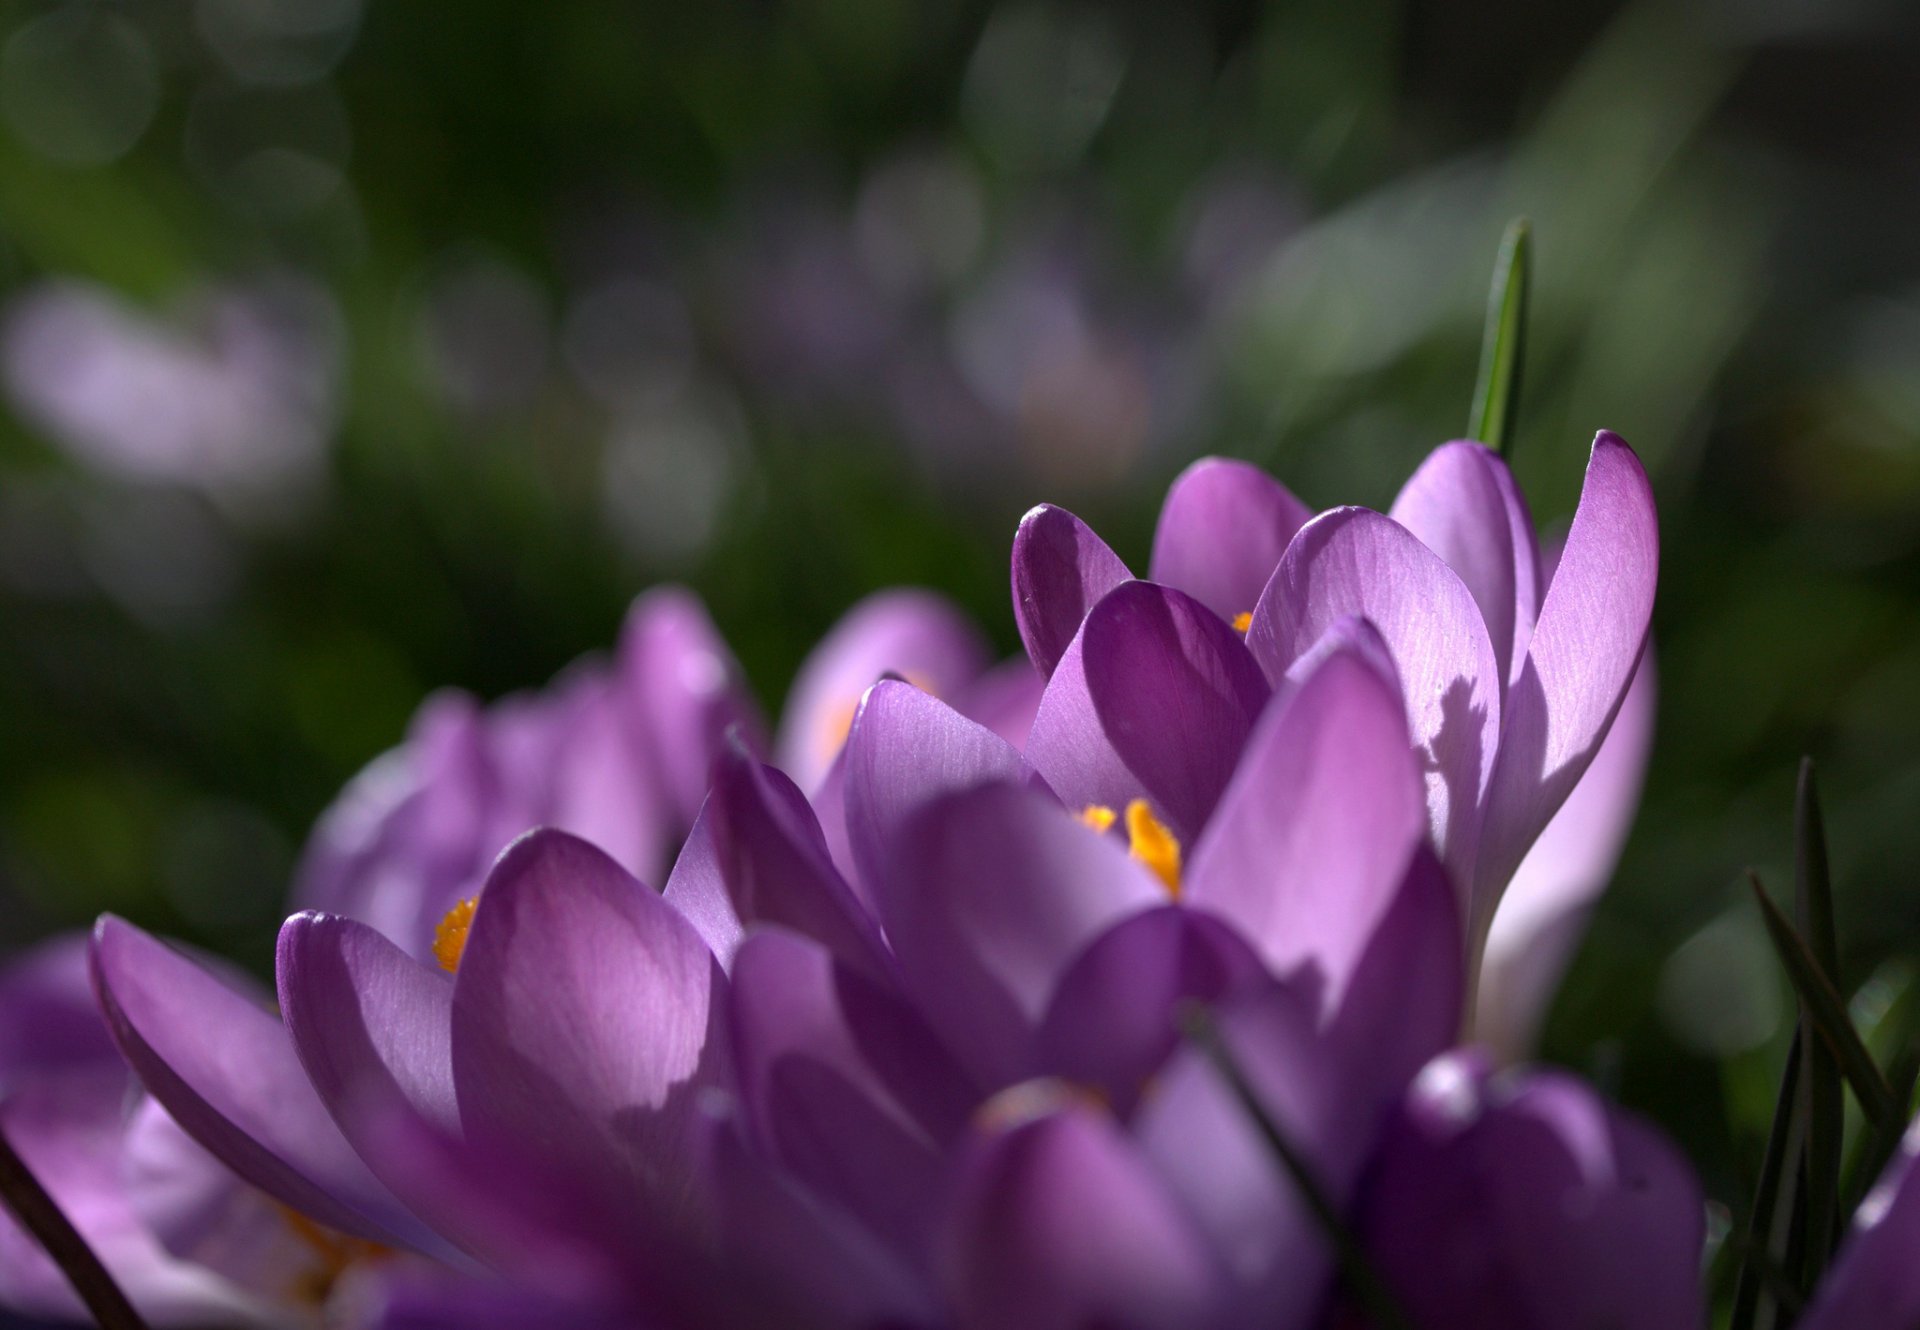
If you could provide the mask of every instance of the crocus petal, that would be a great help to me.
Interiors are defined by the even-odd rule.
[[[88,937],[77,932],[54,937],[11,959],[0,973],[0,1095],[15,1084],[70,1068],[93,1065],[116,1066],[120,1060],[93,997],[88,973]]]
[[[308,1079],[284,1027],[272,1014],[266,994],[244,994],[179,952],[114,916],[104,916],[95,928],[92,958],[95,989],[117,1043],[147,1088],[185,1130],[236,1173],[287,1204],[336,1229],[378,1241],[436,1251],[445,1250],[374,1177],[337,1128]]]
[[[753,752],[765,752],[764,726],[738,665],[698,598],[681,587],[661,587],[648,591],[636,601],[623,628],[617,659],[621,695],[630,710],[629,742],[649,757],[661,790],[681,829],[691,825],[705,795],[711,761],[729,731]]]
[[[634,733],[617,683],[597,668],[576,668],[540,709],[548,713],[540,752],[532,757],[509,756],[510,745],[499,741],[501,714],[495,714],[496,763],[501,771],[544,772],[545,796],[516,809],[484,839],[486,861],[531,825],[550,825],[588,839],[634,871],[656,872],[687,824]],[[432,901],[420,931],[429,932],[452,902]]]
[[[811,790],[823,776],[848,737],[855,710],[864,692],[885,675],[893,673],[940,698],[953,699],[985,669],[989,659],[984,641],[972,623],[945,598],[924,590],[896,589],[870,595],[849,611],[810,655],[797,674],[783,712],[777,751],[779,764],[803,790]]]
[[[1027,757],[1069,808],[1098,804],[1118,809],[1145,794],[1178,837],[1187,842],[1198,835],[1231,777],[1241,749],[1270,692],[1260,670],[1233,629],[1197,601],[1176,590],[1145,582],[1129,582],[1111,592],[1092,610],[1049,683],[1028,740]]]
[[[932,1235],[930,1202],[940,1189],[946,1164],[944,1146],[957,1134],[977,1093],[953,1064],[928,1026],[899,996],[807,940],[775,929],[758,933],[740,950],[730,997],[742,1095],[757,1135],[802,1184],[857,1217],[884,1244],[915,1260]]]
[[[726,977],[696,932],[666,903],[591,845],[563,833],[542,830],[522,838],[501,857],[480,896],[454,986],[451,1060],[461,1123],[471,1138],[534,1143],[564,1181],[628,1198],[632,1205],[673,1215],[690,1202],[685,1136],[693,1102],[703,1087],[729,1082],[722,1014]]]
[[[950,796],[924,810],[899,839],[897,855],[880,897],[882,917],[898,957],[906,989],[983,1087],[992,1088],[1026,1078],[1034,1069],[1031,1038],[1065,966],[1093,937],[1125,915],[1167,899],[1158,881],[1127,855],[1115,838],[1093,832],[1040,792],[995,784]]]
[[[1223,1292],[1221,1271],[1199,1235],[1131,1144],[1105,1117],[1083,1108],[1068,1107],[987,1137],[967,1161],[955,1205],[947,1264],[947,1289],[960,1326],[1076,1330],[1091,1326],[1184,1327],[1206,1324],[1215,1315]]]
[[[1699,1278],[1705,1214],[1699,1184],[1671,1143],[1629,1114],[1610,1108],[1578,1080],[1552,1071],[1490,1082],[1469,1055],[1447,1055],[1424,1070],[1375,1165],[1360,1227],[1374,1261],[1416,1325],[1473,1325],[1479,1330],[1605,1330],[1629,1324],[1639,1330],[1696,1330],[1706,1319]]]
[[[1404,484],[1389,514],[1442,558],[1464,582],[1482,612],[1503,683],[1515,676],[1531,635],[1543,585],[1538,547],[1529,511],[1508,467],[1498,455],[1480,443],[1459,440],[1438,447]]]
[[[161,1247],[130,1202],[119,1174],[129,1080],[124,1068],[94,1067],[49,1074],[0,1098],[0,1130],[104,1264],[148,1324],[155,1326],[288,1325],[292,1309],[251,1294],[199,1264],[177,1259]],[[64,1274],[4,1207],[0,1207],[0,1308],[67,1321],[89,1321]],[[232,1189],[245,1187],[220,1169]]]
[[[1132,577],[1125,564],[1087,525],[1067,510],[1043,503],[1023,516],[1012,546],[1012,594],[1016,623],[1032,662],[1043,676],[1051,676],[1088,612],[1105,594]]]
[[[1582,936],[1591,908],[1610,880],[1632,825],[1652,744],[1657,689],[1650,647],[1593,763],[1534,844],[1507,887],[1494,915],[1482,964],[1475,1018],[1475,1037],[1507,1061],[1523,1058],[1531,1050],[1555,989]]]
[[[1595,440],[1581,499],[1529,645],[1526,661],[1509,694],[1504,734],[1486,797],[1487,818],[1475,881],[1473,938],[1483,938],[1501,891],[1538,835],[1587,770],[1626,692],[1646,642],[1657,576],[1658,530],[1650,485],[1638,459],[1623,441],[1605,430]]]
[[[1840,1253],[1816,1292],[1809,1308],[1796,1324],[1804,1330],[1904,1330],[1920,1322],[1920,1266],[1913,1258],[1920,1246],[1920,1170],[1913,1167],[1920,1154],[1920,1126],[1910,1126],[1899,1151],[1859,1207]]]
[[[1189,1002],[1214,1003],[1267,978],[1256,952],[1227,925],[1200,912],[1172,905],[1130,916],[1096,938],[1069,965],[1052,996],[1038,1034],[1040,1072],[1098,1090],[1119,1117],[1128,1116],[1152,1077],[1181,1038],[1178,1017]]]
[[[1341,1002],[1357,960],[1395,898],[1415,848],[1428,828],[1419,767],[1408,741],[1404,707],[1390,680],[1358,649],[1343,647],[1326,655],[1308,677],[1264,715],[1210,826],[1193,851],[1186,875],[1186,900],[1228,918],[1278,972],[1310,965],[1329,1006]]]
[[[1258,467],[1242,461],[1213,457],[1196,460],[1170,485],[1155,531],[1149,579],[1185,591],[1227,621],[1253,609],[1294,534],[1312,517],[1312,511],[1281,484]]]
[[[1291,664],[1343,616],[1360,615],[1373,622],[1390,649],[1402,688],[1412,737],[1426,775],[1428,806],[1435,842],[1458,879],[1469,882],[1478,826],[1478,802],[1492,768],[1501,730],[1500,673],[1480,611],[1466,585],[1440,558],[1391,519],[1359,507],[1326,512],[1303,528],[1288,549],[1255,612],[1246,641],[1271,680],[1280,681]]]
[[[1003,661],[964,689],[955,701],[956,709],[998,735],[1016,748],[1024,748],[1047,681],[1024,655]]]
[[[998,736],[966,718],[942,702],[903,682],[886,680],[872,687],[860,703],[845,752],[844,785],[845,823],[850,849],[866,900],[875,901],[904,821],[944,794],[990,783],[1022,780],[1028,770],[1019,753]]]
[[[1235,1287],[1235,1308],[1226,1322],[1294,1330],[1316,1323],[1332,1276],[1332,1259],[1321,1229],[1251,1116],[1212,1062],[1197,1048],[1187,1047],[1170,1060],[1133,1121],[1133,1135],[1229,1268]],[[1289,984],[1272,982],[1216,1007],[1217,1032],[1266,1113],[1288,1136],[1335,1205],[1344,1208],[1378,1125],[1373,1116],[1351,1111],[1329,1043],[1317,1032],[1313,1000]]]

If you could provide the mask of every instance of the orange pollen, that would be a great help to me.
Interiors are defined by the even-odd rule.
[[[432,948],[436,960],[450,973],[456,971],[463,955],[478,900],[478,896],[461,900],[448,911],[436,928]]]
[[[1136,799],[1127,804],[1126,823],[1130,844],[1130,856],[1157,874],[1170,898],[1178,899],[1181,892],[1181,874],[1182,860],[1180,844],[1169,829],[1154,816],[1146,800]]]
[[[1096,832],[1104,833],[1112,827],[1117,819],[1117,815],[1112,808],[1102,805],[1088,805],[1080,812],[1079,817],[1082,823]]]
[[[1231,623],[1235,631],[1243,636],[1249,631],[1253,617],[1251,611],[1244,611],[1235,615]]]

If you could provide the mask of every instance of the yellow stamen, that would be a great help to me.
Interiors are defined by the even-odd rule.
[[[1126,824],[1130,842],[1130,856],[1157,874],[1171,898],[1178,899],[1181,891],[1181,846],[1169,829],[1154,816],[1146,800],[1136,798],[1126,807]]]
[[[1253,617],[1251,611],[1244,611],[1235,615],[1231,622],[1234,630],[1243,636],[1249,631]]]
[[[334,1286],[350,1267],[362,1262],[382,1260],[393,1254],[391,1249],[372,1241],[347,1235],[322,1225],[296,1210],[276,1203],[275,1208],[297,1239],[312,1252],[315,1264],[296,1275],[292,1292],[295,1298],[317,1306],[326,1303]]]
[[[435,957],[444,969],[451,973],[456,971],[462,957],[478,900],[477,896],[461,900],[447,912],[436,928],[432,948]]]
[[[1078,816],[1084,825],[1097,832],[1104,833],[1112,827],[1117,819],[1117,814],[1112,808],[1102,805],[1087,805]]]

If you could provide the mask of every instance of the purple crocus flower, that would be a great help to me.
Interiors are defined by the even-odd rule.
[[[1650,488],[1637,458],[1615,434],[1597,436],[1580,504],[1556,566],[1545,565],[1525,503],[1503,461],[1481,445],[1457,441],[1438,448],[1406,483],[1388,515],[1349,506],[1314,515],[1276,481],[1248,464],[1209,458],[1190,466],[1170,488],[1156,532],[1149,577],[1181,595],[1175,615],[1201,612],[1244,633],[1243,649],[1215,630],[1197,656],[1172,643],[1152,676],[1115,664],[1114,639],[1128,635],[1126,610],[1103,608],[1131,576],[1125,564],[1084,524],[1064,510],[1042,505],[1023,519],[1012,557],[1015,612],[1032,660],[1049,679],[1027,755],[1051,781],[1066,749],[1106,749],[1104,772],[1093,785],[1058,792],[1091,797],[1132,784],[1188,836],[1200,829],[1231,768],[1234,738],[1248,733],[1249,702],[1264,686],[1280,689],[1338,625],[1356,615],[1369,620],[1401,684],[1413,743],[1420,754],[1432,835],[1462,895],[1469,967],[1477,972],[1503,901],[1514,922],[1502,933],[1501,956],[1531,952],[1534,970],[1521,976],[1504,967],[1485,997],[1508,1005],[1487,1018],[1502,1032],[1527,1033],[1618,848],[1643,765],[1650,704],[1631,707],[1616,756],[1604,765],[1584,811],[1559,829],[1562,860],[1519,875],[1529,850],[1587,773],[1623,706],[1647,641],[1657,561],[1657,532]]]
[[[1379,632],[1363,620],[1341,620],[1274,691],[1229,626],[1179,592],[1132,582],[1104,598],[1077,637],[1080,677],[1176,688],[1199,676],[1217,685],[1179,715],[1191,752],[1143,789],[1115,775],[1113,738],[1066,740],[1075,693],[1048,691],[1024,756],[1003,738],[906,681],[868,689],[826,781],[843,826],[831,836],[795,783],[739,746],[721,752],[710,793],[662,894],[653,894],[590,844],[554,830],[523,837],[494,865],[469,916],[452,916],[433,965],[351,918],[308,912],[289,921],[281,938],[277,989],[285,1025],[177,952],[110,918],[95,933],[94,978],[117,1039],[152,1091],[208,1149],[265,1190],[332,1227],[491,1272],[546,1299],[666,1325],[1318,1325],[1329,1312],[1333,1272],[1323,1234],[1212,1066],[1179,1039],[1173,1016],[1186,1002],[1207,1002],[1266,1111],[1300,1143],[1336,1204],[1353,1207],[1409,1081],[1454,1035],[1464,995],[1458,902],[1436,854],[1400,685]],[[1537,1242],[1578,1254],[1595,1233],[1546,1222],[1498,1237],[1514,1268]],[[1124,813],[1073,793],[1120,790]],[[1140,713],[1140,736],[1171,722]]]

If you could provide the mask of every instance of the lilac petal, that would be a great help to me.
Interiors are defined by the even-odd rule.
[[[834,865],[868,911],[873,913],[874,905],[871,889],[859,874],[849,834],[846,797],[847,788],[846,777],[847,751],[843,748],[809,798]]]
[[[1910,1125],[1900,1149],[1857,1210],[1839,1255],[1816,1291],[1806,1314],[1796,1323],[1803,1330],[1904,1330],[1920,1322],[1920,1266],[1913,1258],[1920,1246],[1920,1171],[1913,1166],[1920,1153],[1920,1127]]]
[[[1267,977],[1256,953],[1230,927],[1198,911],[1169,906],[1133,915],[1094,939],[1070,964],[1052,995],[1038,1034],[1040,1072],[1099,1090],[1117,1116],[1129,1117],[1148,1082],[1180,1041],[1179,1014],[1189,1002],[1214,1003]]]
[[[1088,612],[1107,593],[1132,577],[1125,564],[1086,524],[1065,509],[1045,504],[1033,508],[1021,520],[1012,549],[1012,593],[1016,623],[1031,660],[1042,676],[1051,676]]]
[[[1509,694],[1504,733],[1486,799],[1487,818],[1475,880],[1473,938],[1483,938],[1502,889],[1544,826],[1563,803],[1592,760],[1626,692],[1646,642],[1657,574],[1658,532],[1652,494],[1645,472],[1630,448],[1616,436],[1603,430],[1595,441],[1580,502],[1530,642],[1526,661]]]
[[[914,1260],[932,1237],[930,1199],[939,1191],[946,1166],[944,1147],[958,1132],[977,1096],[920,1017],[896,995],[806,939],[772,929],[756,934],[740,951],[730,994],[742,1097],[759,1140],[803,1185],[860,1220],[882,1243]]]
[[[637,599],[623,628],[618,655],[619,685],[633,728],[630,740],[647,755],[663,793],[681,828],[691,825],[705,796],[711,762],[730,730],[754,752],[765,752],[764,726],[738,665],[698,598],[681,587],[660,587]]]
[[[336,1300],[345,1303],[343,1322],[359,1330],[633,1330],[633,1312],[614,1298],[603,1303],[584,1296],[572,1296],[498,1279],[459,1276],[436,1268],[382,1269],[357,1282],[351,1293]]]
[[[946,1263],[948,1294],[961,1326],[1077,1330],[1091,1326],[1186,1327],[1210,1323],[1224,1294],[1222,1273],[1206,1244],[1129,1141],[1105,1117],[1084,1108],[1068,1107],[989,1136],[974,1151],[959,1182]]]
[[[1361,1226],[1375,1263],[1417,1325],[1471,1325],[1486,1330],[1602,1330],[1629,1324],[1639,1330],[1697,1330],[1706,1320],[1699,1276],[1705,1212],[1699,1184],[1672,1144],[1631,1115],[1609,1107],[1577,1079],[1553,1071],[1489,1082],[1469,1058],[1450,1054],[1424,1070],[1374,1167]]]
[[[1150,580],[1185,591],[1227,621],[1253,609],[1294,534],[1313,516],[1312,511],[1269,474],[1246,462],[1208,456],[1193,463],[1172,483],[1160,512],[1150,564]]]
[[[117,1043],[149,1091],[190,1135],[239,1175],[285,1203],[334,1228],[373,1240],[437,1251],[444,1249],[368,1170],[335,1125],[307,1077],[284,1027],[271,1013],[266,994],[244,995],[177,951],[114,916],[103,916],[95,928],[92,956],[95,989]]]
[[[1507,1061],[1524,1058],[1532,1047],[1556,986],[1583,934],[1591,908],[1611,878],[1633,822],[1652,744],[1657,688],[1651,646],[1593,762],[1536,842],[1508,885],[1495,912],[1482,963],[1475,1017],[1475,1037]]]
[[[1231,1323],[1297,1330],[1316,1323],[1332,1276],[1332,1258],[1321,1229],[1247,1111],[1207,1056],[1190,1046],[1174,1056],[1143,1103],[1132,1127],[1142,1149],[1227,1264],[1237,1290]],[[1266,1112],[1286,1132],[1335,1204],[1344,1207],[1377,1128],[1375,1115],[1355,1111],[1343,1092],[1338,1061],[1317,1030],[1313,1002],[1291,985],[1274,983],[1233,998],[1215,1009],[1218,1031]]]
[[[1157,880],[1129,857],[1115,838],[1094,833],[1040,792],[996,784],[951,796],[925,809],[899,838],[893,869],[883,878],[882,915],[909,993],[980,1084],[990,1089],[1026,1078],[1034,1071],[1032,1037],[1061,974],[1074,955],[1119,918],[1167,899]]]
[[[481,1142],[529,1142],[567,1182],[627,1198],[633,1206],[672,1214],[689,1201],[685,1133],[701,1088],[729,1083],[723,1017],[726,978],[698,934],[666,903],[592,846],[564,833],[540,830],[520,839],[501,857],[480,896],[454,986],[451,1062],[462,1127]]]
[[[1254,614],[1246,641],[1271,680],[1280,681],[1292,663],[1342,617],[1359,614],[1371,621],[1389,646],[1405,697],[1411,735],[1426,775],[1428,808],[1436,844],[1462,884],[1469,881],[1477,837],[1479,800],[1491,772],[1501,731],[1501,678],[1486,628],[1471,592],[1441,559],[1391,519],[1366,509],[1342,508],[1321,515],[1303,528],[1290,546]]]
[[[988,671],[961,692],[955,701],[956,709],[1001,737],[1017,749],[1024,748],[1047,681],[1024,655],[1005,660]]]
[[[88,970],[88,938],[84,932],[59,935],[9,960],[0,974],[0,1095],[24,1080],[91,1065],[117,1067],[121,1061],[92,994]]]
[[[1206,834],[1194,848],[1185,877],[1187,902],[1227,917],[1277,972],[1310,965],[1329,1005],[1341,1002],[1358,959],[1394,902],[1411,857],[1426,833],[1426,805],[1401,699],[1364,651],[1344,646],[1327,654],[1291,695],[1276,702],[1262,718]]]
[[[710,800],[702,809],[680,851],[662,891],[663,898],[691,926],[719,962],[728,970],[745,936],[745,928],[732,902],[719,860],[719,848],[714,828],[717,818]]]
[[[176,1258],[158,1243],[131,1202],[119,1174],[129,1079],[123,1067],[89,1067],[53,1072],[14,1089],[0,1100],[0,1130],[99,1257],[150,1326],[258,1325],[284,1323],[290,1311],[235,1285],[204,1266]],[[0,1207],[0,1308],[64,1321],[87,1322],[85,1312],[63,1273],[4,1207]],[[234,1190],[248,1190],[210,1160],[206,1163]]]
[[[1516,676],[1530,638],[1544,585],[1537,540],[1525,501],[1503,459],[1479,442],[1455,441],[1438,447],[1404,484],[1389,514],[1444,560],[1462,579],[1482,612],[1503,684]]]
[[[1019,753],[994,734],[913,686],[888,679],[871,688],[861,702],[846,746],[844,777],[845,822],[850,849],[867,900],[875,901],[904,823],[922,808],[947,793],[997,782],[1020,781],[1028,771]]]
[[[974,625],[944,597],[918,589],[894,589],[870,595],[849,611],[803,663],[784,706],[778,743],[778,763],[802,790],[811,790],[820,781],[847,739],[855,711],[865,691],[886,674],[896,674],[938,698],[953,699],[988,666],[987,647]]]
[[[482,842],[487,858],[517,835],[536,824],[553,825],[589,840],[635,871],[655,871],[689,820],[684,820],[628,720],[618,685],[595,670],[581,670],[559,687],[563,690],[542,709],[549,712],[543,752],[526,759],[509,755],[499,737],[501,715],[495,715],[495,762],[501,772],[543,772],[547,786],[544,799],[508,799],[507,820],[491,829]],[[429,908],[444,911],[450,902],[432,901]],[[423,922],[423,933],[438,923],[437,916]],[[703,794],[707,755],[700,762]]]
[[[1147,582],[1130,582],[1109,593],[1091,612],[1050,681],[1028,740],[1027,757],[1069,808],[1097,804],[1119,809],[1144,794],[1179,838],[1189,842],[1200,833],[1232,775],[1241,750],[1270,691],[1237,632],[1186,594]]]

